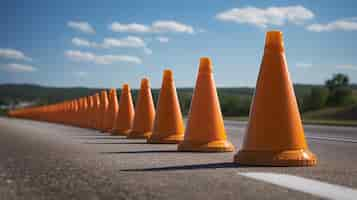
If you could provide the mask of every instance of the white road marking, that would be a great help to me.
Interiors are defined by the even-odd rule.
[[[347,138],[343,138],[329,137],[312,136],[308,136],[306,137],[310,139],[325,140],[331,141],[344,142],[357,143],[357,140]]]
[[[348,200],[353,200],[357,199],[357,190],[343,186],[326,183],[319,181],[286,174],[269,173],[257,172],[249,172],[245,173],[237,173],[240,175],[254,179],[270,183],[275,185],[302,192],[307,193],[321,197],[329,199]]]

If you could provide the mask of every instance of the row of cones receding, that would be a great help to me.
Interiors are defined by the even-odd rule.
[[[87,97],[54,105],[11,111],[10,116],[27,118],[69,124],[87,128],[93,128],[116,135],[125,135],[129,138],[145,138],[150,143],[178,143],[178,151],[228,152],[234,151],[234,147],[227,139],[212,71],[212,66],[210,58],[201,58],[196,84],[191,103],[186,129],[185,130],[172,72],[165,69],[156,112],[153,103],[149,80],[145,78],[141,80],[141,87],[134,111],[130,90],[128,85],[124,83],[118,104],[116,89],[111,89],[108,96],[106,91]],[[252,103],[249,121],[242,148],[235,156],[234,161],[244,165],[298,166],[306,166],[315,165],[317,161],[315,157],[308,149],[305,139],[304,132],[294,92],[287,68],[281,32],[272,31],[267,33],[266,43],[254,98]]]

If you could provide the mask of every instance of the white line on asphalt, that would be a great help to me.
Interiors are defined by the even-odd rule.
[[[307,138],[321,140],[336,141],[340,142],[344,142],[357,143],[357,140],[347,138],[343,138],[329,137],[312,136],[307,136]]]
[[[254,172],[248,172],[246,173],[237,173],[240,175],[254,179],[270,183],[275,185],[310,194],[329,199],[348,200],[352,200],[357,198],[357,190],[352,189],[344,186],[330,184],[315,180],[300,177],[291,175],[283,174],[272,173]]]

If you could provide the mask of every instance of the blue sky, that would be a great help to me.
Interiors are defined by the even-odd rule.
[[[295,83],[304,83],[321,84],[334,73],[341,72],[349,75],[352,82],[357,82],[357,63],[356,59],[357,45],[357,2],[353,0],[345,1],[325,1],[321,0],[307,1],[255,1],[251,0],[241,1],[235,0],[215,1],[191,0],[171,1],[165,0],[151,1],[133,0],[129,1],[113,0],[98,1],[90,0],[68,0],[58,1],[38,0],[34,1],[20,0],[4,0],[0,8],[1,22],[0,43],[0,83],[33,83],[52,86],[119,87],[126,82],[135,88],[139,86],[140,79],[145,76],[149,77],[153,87],[160,87],[163,68],[173,69],[177,87],[190,87],[194,85],[198,62],[201,56],[209,56],[213,60],[216,85],[225,87],[250,86],[255,85],[263,50],[265,32],[272,29],[282,30],[284,34],[287,60],[292,78]]]

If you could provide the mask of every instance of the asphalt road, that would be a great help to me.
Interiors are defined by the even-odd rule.
[[[354,194],[357,190],[357,128],[306,125],[305,129],[307,138],[311,151],[317,155],[319,162],[316,167],[243,167],[232,163],[234,153],[184,153],[176,152],[176,145],[146,145],[144,140],[128,140],[121,137],[115,137],[92,130],[47,123],[16,119],[0,118],[0,199],[8,200],[15,199],[86,199],[90,200],[103,199],[236,199],[323,199],[327,196],[334,199],[333,194]],[[239,149],[243,138],[245,123],[241,122],[226,121],[226,127],[230,141]],[[288,174],[299,179],[288,178],[284,184],[279,185],[249,177],[248,173],[255,173],[262,174]],[[305,182],[307,179],[316,181],[317,193],[311,192],[314,188],[315,183]],[[287,187],[295,183],[301,186]],[[299,182],[300,177],[307,178]],[[285,178],[281,177],[282,183]],[[306,186],[302,189],[297,188]]]

